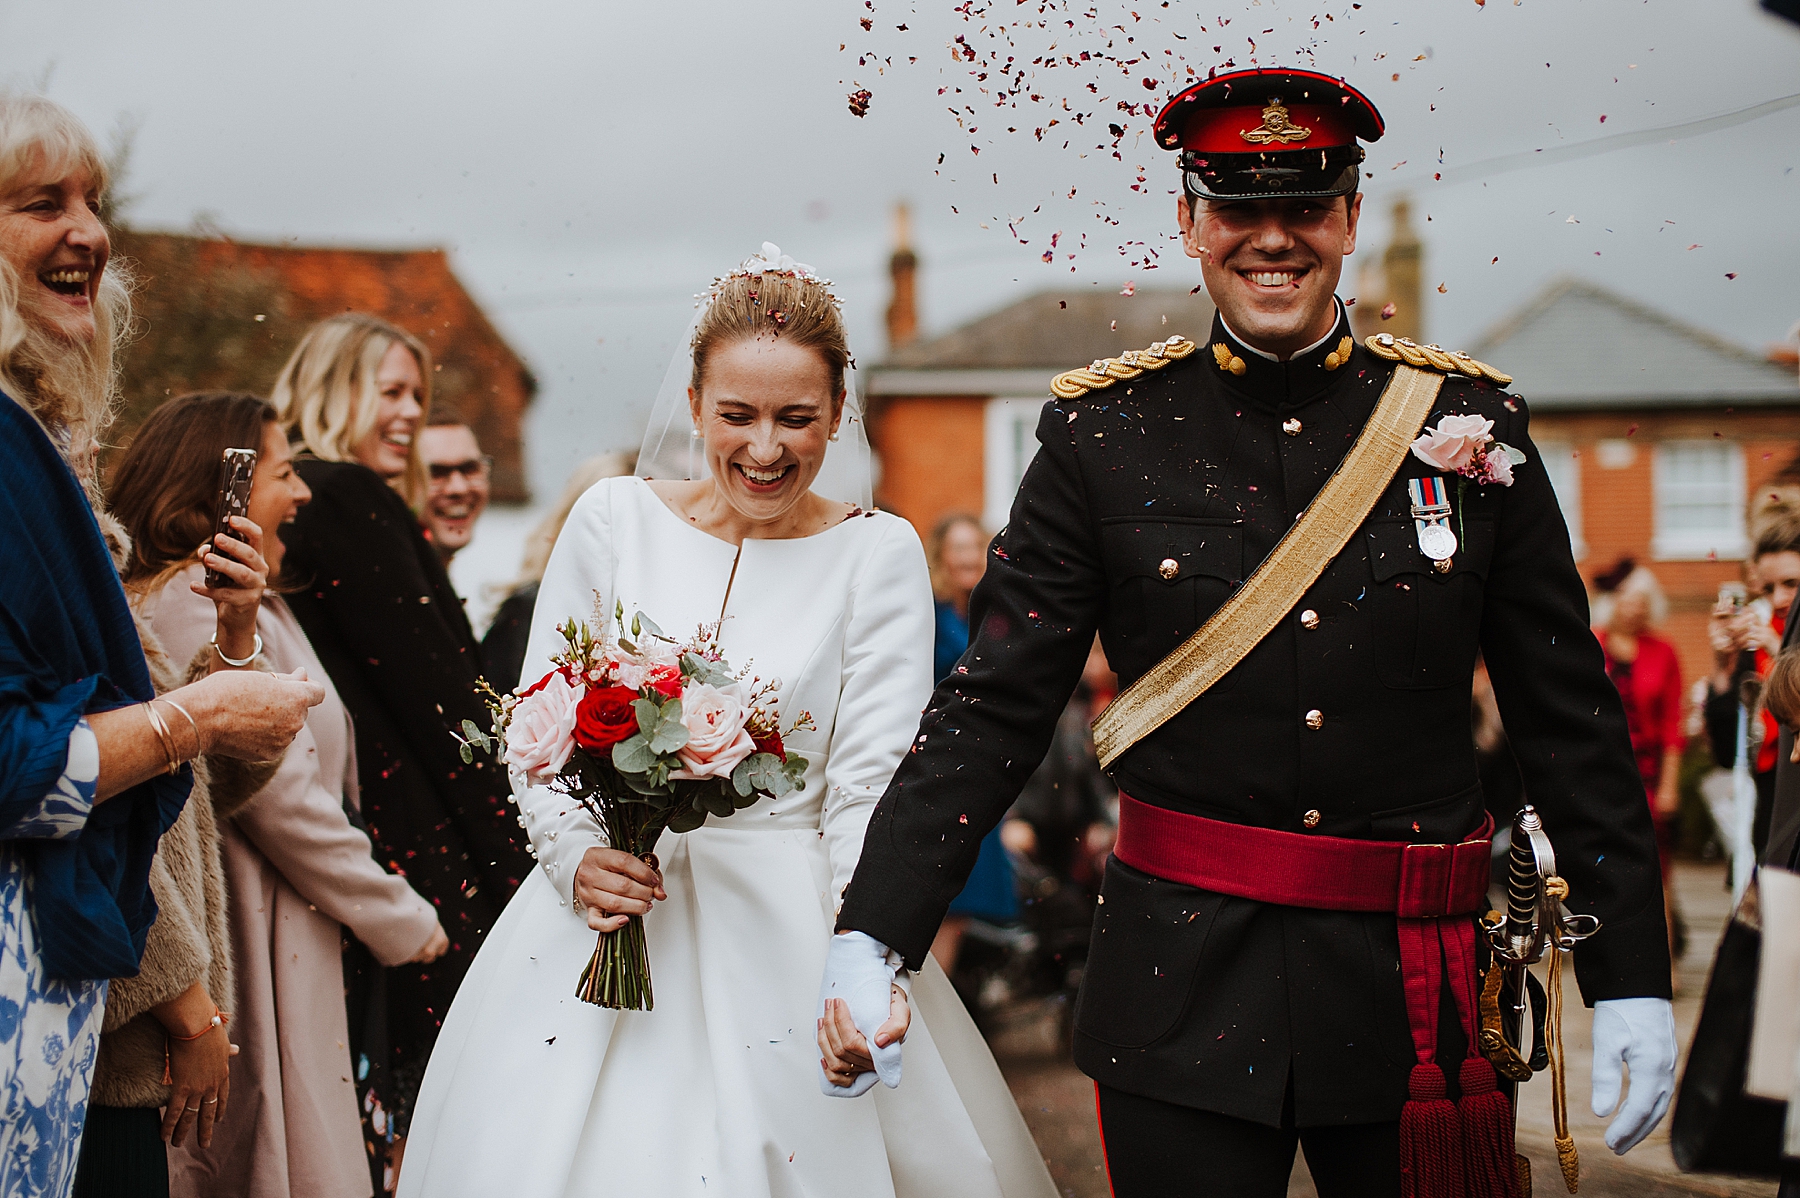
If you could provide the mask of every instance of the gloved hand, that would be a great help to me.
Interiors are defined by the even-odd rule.
[[[1595,1004],[1592,1031],[1592,1111],[1603,1118],[1618,1108],[1618,1113],[1606,1130],[1605,1142],[1616,1154],[1623,1155],[1647,1136],[1663,1118],[1671,1102],[1675,1081],[1676,1045],[1671,1003],[1668,999],[1642,997],[1599,1001]],[[1621,1061],[1630,1069],[1630,1088],[1621,1107]]]
[[[845,1000],[857,1030],[866,1040],[875,1071],[859,1074],[848,1088],[833,1084],[820,1063],[819,1080],[822,1092],[829,1096],[856,1097],[868,1091],[878,1078],[892,1089],[901,1081],[901,1041],[898,1037],[884,1047],[876,1045],[877,1031],[889,1020],[892,988],[903,961],[883,944],[864,933],[853,931],[832,935],[822,981],[817,1016],[824,1019],[828,999]]]

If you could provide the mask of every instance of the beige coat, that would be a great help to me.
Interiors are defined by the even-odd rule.
[[[221,835],[238,985],[231,1036],[242,1052],[234,1062],[230,1108],[207,1151],[192,1147],[170,1153],[172,1195],[270,1198],[369,1196],[371,1187],[348,1048],[341,952],[341,932],[346,927],[385,964],[401,963],[421,950],[437,923],[434,907],[374,861],[367,836],[348,821],[344,803],[356,804],[354,742],[347,712],[290,611],[278,597],[269,596],[257,621],[267,665],[281,672],[301,668],[327,689],[271,782],[224,824]],[[176,576],[142,605],[171,649],[205,647],[216,625],[213,604],[189,590],[201,573],[198,565]]]
[[[195,761],[193,788],[180,816],[159,841],[149,880],[159,913],[149,931],[138,975],[110,982],[90,1100],[95,1106],[159,1108],[167,1104],[171,1091],[164,1083],[168,1034],[150,1010],[202,981],[213,1001],[226,1011],[232,1010],[233,965],[226,910],[226,886],[221,868],[218,823],[247,801],[273,774],[276,767],[208,756]],[[206,672],[205,660],[195,662],[185,676],[175,669],[153,631],[141,617],[136,621],[156,693],[165,693]]]

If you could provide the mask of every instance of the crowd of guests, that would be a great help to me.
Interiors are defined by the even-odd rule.
[[[275,379],[245,379],[252,391],[180,395],[160,404],[103,472],[99,452],[118,401],[117,347],[130,322],[130,284],[99,216],[107,184],[106,162],[89,130],[56,103],[10,93],[0,97],[0,535],[0,1073],[8,1117],[0,1127],[0,1191],[10,1195],[358,1195],[392,1188],[402,1160],[410,1111],[441,1020],[466,968],[528,867],[503,772],[489,761],[462,762],[450,731],[487,715],[475,694],[481,650],[445,569],[486,506],[491,468],[469,426],[431,404],[432,355],[417,337],[372,316],[345,313],[311,328]],[[256,451],[246,507],[219,529],[221,460],[229,449]]]

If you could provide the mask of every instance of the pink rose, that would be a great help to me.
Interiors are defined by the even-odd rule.
[[[1412,454],[1438,470],[1460,472],[1470,465],[1477,451],[1492,440],[1493,421],[1474,415],[1448,415],[1441,417],[1435,430],[1427,429],[1411,444]]]
[[[745,726],[749,712],[736,683],[721,687],[696,682],[689,685],[682,697],[683,721],[690,739],[677,753],[684,767],[670,773],[672,779],[699,779],[713,777],[728,777],[737,766],[754,751],[755,745]]]
[[[632,653],[616,649],[607,655],[606,664],[614,676],[616,684],[641,691],[654,673],[659,678],[667,676],[659,670],[670,668],[679,669],[679,654],[676,648],[659,642],[653,642],[640,653]]]
[[[1508,453],[1504,449],[1496,447],[1485,454],[1485,467],[1483,477],[1480,481],[1496,483],[1505,487],[1513,484],[1513,464]]]
[[[531,783],[541,784],[556,776],[567,762],[575,746],[574,731],[578,707],[583,691],[570,683],[566,675],[560,670],[550,675],[515,707],[506,734],[506,762],[509,767],[524,772]]]

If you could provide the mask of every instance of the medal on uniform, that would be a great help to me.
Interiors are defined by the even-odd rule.
[[[1408,485],[1411,501],[1411,513],[1414,519],[1418,546],[1422,554],[1434,562],[1440,572],[1448,569],[1448,564],[1457,549],[1457,538],[1448,523],[1451,509],[1444,477],[1436,475],[1410,479]]]

